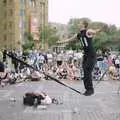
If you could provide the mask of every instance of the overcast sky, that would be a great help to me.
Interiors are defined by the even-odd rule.
[[[67,23],[70,18],[78,18],[87,17],[94,21],[100,21],[105,22],[109,24],[115,24],[120,27],[120,0],[49,0],[49,21],[53,22],[66,23]]]

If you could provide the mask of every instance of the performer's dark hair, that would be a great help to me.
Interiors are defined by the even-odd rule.
[[[88,26],[88,22],[84,20],[83,23],[84,27],[87,28]]]

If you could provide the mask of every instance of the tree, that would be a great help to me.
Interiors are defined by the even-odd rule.
[[[31,49],[35,46],[35,42],[31,33],[27,32],[25,33],[25,37],[24,44],[22,45],[24,52],[26,50],[30,50]]]
[[[40,27],[39,30],[39,39],[41,44],[49,43],[48,44],[48,46],[51,47],[54,45],[55,45],[59,38],[58,39],[57,33],[57,29],[56,28],[51,26],[52,25],[48,25],[48,26],[43,27],[45,28]]]
[[[80,43],[79,43],[76,41],[72,42],[70,42],[70,43],[66,45],[66,49],[70,49],[75,50],[81,49]]]

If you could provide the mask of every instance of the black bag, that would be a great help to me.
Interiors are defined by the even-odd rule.
[[[0,72],[4,72],[5,70],[5,68],[4,63],[0,62]]]
[[[17,78],[10,78],[9,80],[9,84],[15,84],[17,80]]]
[[[26,105],[30,106],[37,105],[41,104],[41,100],[43,100],[45,98],[41,95],[37,95],[33,93],[26,93],[24,98],[23,96],[23,104]]]

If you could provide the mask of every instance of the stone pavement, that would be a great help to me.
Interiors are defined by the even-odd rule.
[[[98,85],[95,90],[95,94],[92,96],[88,96],[88,97],[81,95],[58,84],[53,81],[41,81],[39,82],[30,82],[22,83],[2,88],[0,88],[0,120],[120,120],[120,95],[117,94],[117,90],[119,85],[119,81],[103,81],[99,84]],[[31,107],[27,107],[23,106],[22,101],[23,96],[25,92],[26,92],[30,91],[45,91],[49,96],[57,98],[62,104],[57,104],[59,105],[52,104],[48,106],[46,110],[34,109],[36,108]],[[74,82],[70,81],[63,81],[65,82],[76,89],[81,91],[84,92],[83,82],[79,81]],[[14,102],[10,101],[10,97],[11,98],[15,96],[16,102]]]

